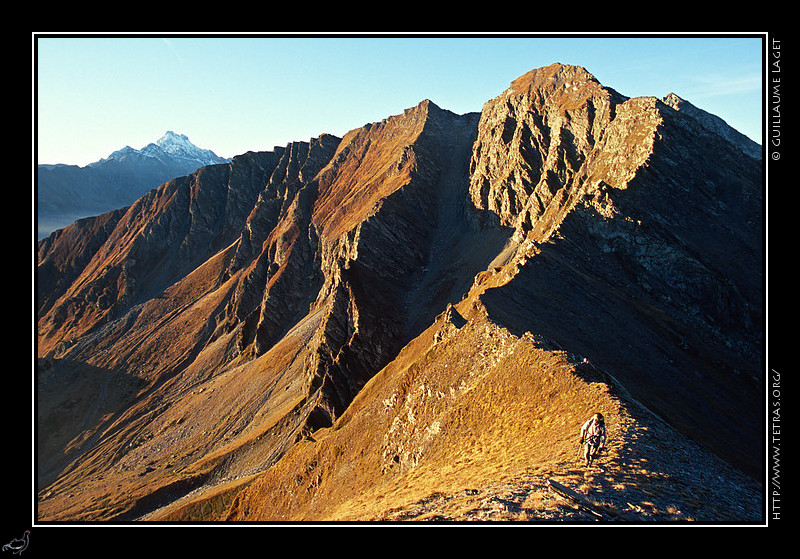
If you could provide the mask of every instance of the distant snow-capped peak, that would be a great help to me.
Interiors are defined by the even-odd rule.
[[[146,157],[152,157],[159,160],[167,159],[179,159],[196,161],[201,166],[228,162],[228,159],[218,156],[211,150],[199,148],[192,143],[186,135],[176,133],[168,130],[160,139],[147,145],[139,150],[126,146],[114,152],[107,158],[96,162],[101,163],[134,155],[138,155]]]
[[[183,134],[178,134],[172,131],[167,131],[157,142],[149,144],[141,150],[144,154],[161,155],[157,152],[163,152],[173,157],[177,157],[196,160],[205,164],[214,164],[228,161],[226,159],[218,156],[212,150],[198,148]]]
[[[199,149],[191,143],[186,135],[182,134],[178,134],[172,131],[168,131],[155,143],[165,151],[169,153],[173,153],[181,151],[185,151],[190,152]]]

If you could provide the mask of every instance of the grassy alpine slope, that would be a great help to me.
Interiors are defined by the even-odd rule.
[[[598,518],[548,489],[548,479],[553,479],[589,498],[606,521],[747,520],[747,515],[760,510],[758,488],[643,409],[602,372],[583,359],[551,348],[547,341],[526,334],[518,338],[490,321],[478,300],[468,299],[446,312],[365,387],[348,410],[332,428],[319,431],[296,446],[269,471],[212,494],[182,501],[149,517],[153,520],[231,520],[266,521],[521,520],[594,520]],[[608,450],[597,467],[585,468],[581,463],[577,438],[581,423],[596,410],[605,414],[609,435]]]

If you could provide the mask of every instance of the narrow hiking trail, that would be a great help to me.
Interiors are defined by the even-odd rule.
[[[594,466],[584,466],[577,440],[574,459],[531,467],[509,479],[481,487],[468,488],[452,493],[434,493],[414,503],[388,511],[373,520],[387,521],[470,522],[551,522],[658,523],[662,522],[717,523],[757,522],[762,500],[760,485],[700,449],[692,442],[661,425],[643,426],[626,415],[617,426],[609,426],[607,449]],[[566,497],[553,488],[552,480],[578,496],[580,502]]]

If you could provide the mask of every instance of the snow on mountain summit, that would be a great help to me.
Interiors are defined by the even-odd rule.
[[[189,160],[197,162],[198,166],[225,163],[230,160],[219,156],[210,150],[199,148],[190,141],[186,135],[176,133],[168,130],[158,141],[150,143],[139,150],[126,146],[114,152],[106,158],[99,161],[89,166],[137,155],[147,157],[152,157],[161,161],[168,160]]]
[[[192,143],[185,134],[178,134],[172,131],[167,131],[157,142],[149,144],[140,152],[157,157],[163,153],[173,157],[197,160],[205,165],[227,162],[228,160],[218,156],[211,150],[199,148]]]
[[[164,150],[170,153],[178,152],[182,150],[189,151],[193,151],[199,149],[191,143],[186,135],[182,134],[178,134],[172,131],[168,131],[155,143]]]

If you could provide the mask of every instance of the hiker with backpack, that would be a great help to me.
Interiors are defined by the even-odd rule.
[[[606,440],[606,432],[603,414],[598,412],[583,424],[580,434],[580,444],[584,444],[584,457],[586,466],[591,466],[592,462],[604,448]]]

